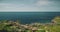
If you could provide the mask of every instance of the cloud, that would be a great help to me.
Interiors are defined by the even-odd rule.
[[[3,1],[3,3],[0,3],[0,11],[2,11],[3,12],[4,11],[4,12],[10,12],[11,11],[11,12],[16,12],[19,11],[19,12],[25,12],[26,11],[26,12],[41,12],[41,11],[44,11],[45,12],[45,11],[57,11],[60,10],[60,8],[59,7],[57,7],[58,5],[56,5],[58,2],[56,3],[54,1],[49,1],[49,0],[33,0],[34,1],[30,0],[30,2],[29,1],[28,2],[27,1],[22,1],[21,3],[20,0],[18,1],[17,0],[13,0],[13,1],[11,0],[11,1],[10,0],[7,1],[7,0],[6,1]],[[10,1],[10,2],[9,1]],[[12,2],[11,2],[12,1]],[[8,3],[7,3],[8,2]],[[33,4],[32,4],[33,3]]]
[[[0,3],[0,11],[29,11],[27,12],[32,11],[37,11],[40,10],[36,7],[32,7],[24,4],[12,4]]]
[[[59,3],[55,1],[43,0],[39,0],[34,4],[41,9],[39,10],[42,11],[59,11],[60,9],[60,7],[57,7],[60,5],[56,5]]]
[[[36,5],[39,6],[46,6],[50,5],[51,2],[47,0],[40,0],[36,2]]]

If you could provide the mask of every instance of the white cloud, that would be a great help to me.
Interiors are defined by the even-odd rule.
[[[40,12],[45,11],[43,12],[48,11],[55,11],[59,10],[59,8],[55,6],[54,8],[55,3],[47,0],[40,0],[38,1],[37,1],[33,4],[23,4],[25,3],[21,4],[23,3],[18,4],[16,3],[17,4],[9,3],[0,3],[0,12],[26,12],[24,11],[29,12]],[[52,7],[52,5],[53,5],[53,6]]]
[[[9,4],[3,3],[5,4],[1,3],[0,4],[0,11],[9,11],[7,12],[12,11],[22,11],[20,12],[24,11],[28,11],[27,12],[31,11],[35,11],[40,10],[36,7],[32,7],[24,4]]]
[[[57,7],[55,2],[47,0],[38,0],[35,4],[40,10],[41,11],[45,11],[43,12],[47,11],[45,12],[49,11],[47,12],[51,11],[55,11],[53,12],[58,11],[59,11],[60,8]]]
[[[51,4],[49,3],[52,3],[47,0],[40,0],[38,1],[37,1],[36,5],[39,6],[45,6]]]

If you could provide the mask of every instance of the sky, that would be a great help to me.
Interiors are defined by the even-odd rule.
[[[59,13],[60,9],[60,0],[0,0],[0,12],[48,12],[46,11],[51,12],[52,11],[53,12],[57,12],[58,11]]]

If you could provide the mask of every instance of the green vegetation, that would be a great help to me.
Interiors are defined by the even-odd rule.
[[[55,17],[54,19],[52,19],[51,23],[46,24],[38,23],[26,24],[27,25],[20,24],[18,20],[16,22],[12,21],[10,21],[4,20],[0,21],[0,32],[60,32],[60,16]]]

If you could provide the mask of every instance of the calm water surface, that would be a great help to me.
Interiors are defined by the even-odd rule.
[[[18,19],[18,21],[19,19],[21,23],[26,24],[37,22],[46,23],[51,22],[52,19],[56,16],[60,16],[60,12],[0,12],[0,20],[14,20],[14,21]]]

